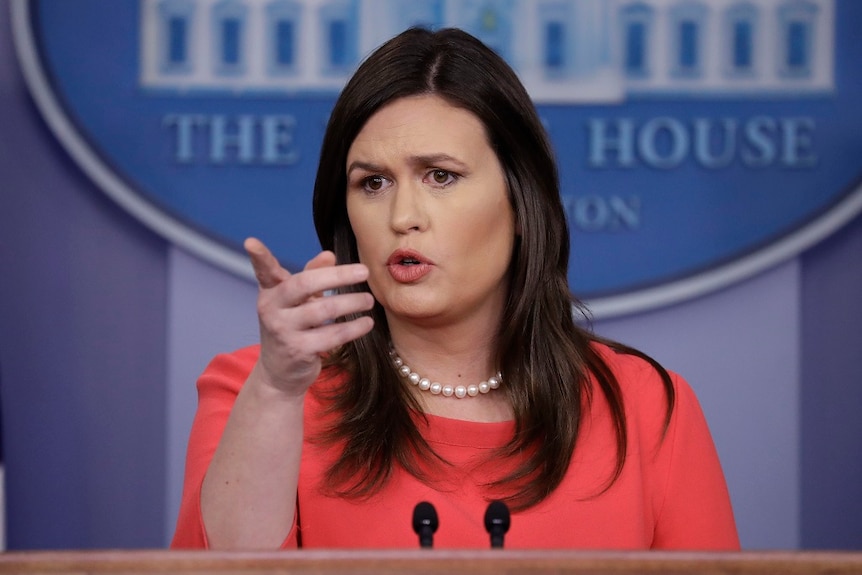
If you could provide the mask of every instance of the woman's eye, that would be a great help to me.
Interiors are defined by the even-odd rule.
[[[374,192],[382,190],[385,186],[386,180],[381,176],[371,176],[364,179],[363,186],[366,190]]]
[[[430,173],[431,178],[435,184],[444,185],[451,183],[455,179],[452,173],[445,170],[437,169]]]

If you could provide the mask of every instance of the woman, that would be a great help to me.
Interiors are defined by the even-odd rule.
[[[314,192],[314,221],[323,250],[301,273],[289,274],[257,239],[245,242],[259,282],[260,345],[215,358],[198,382],[200,401],[190,440],[184,494],[173,546],[236,548],[309,547],[416,547],[410,519],[414,504],[427,499],[437,508],[440,526],[434,540],[440,547],[488,547],[482,518],[489,500],[504,499],[513,512],[507,547],[582,548],[739,548],[725,481],[703,416],[689,385],[640,352],[597,337],[575,323],[567,280],[569,240],[552,152],[533,105],[515,74],[494,52],[463,31],[410,29],[383,45],[362,64],[337,100],[325,134]]]

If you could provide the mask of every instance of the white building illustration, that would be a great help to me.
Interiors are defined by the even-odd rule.
[[[688,0],[651,0],[647,1],[620,1],[617,8],[621,53],[620,65],[626,77],[626,93],[675,92],[754,95],[759,92],[828,92],[834,90],[834,2],[830,0]]]
[[[336,93],[363,58],[382,42],[409,26],[418,25],[435,29],[448,26],[463,28],[491,46],[512,65],[537,103],[618,102],[632,96],[655,93],[688,94],[706,96],[828,92],[834,90],[834,0],[181,0],[141,0],[140,83],[148,89],[188,92],[233,92]]]

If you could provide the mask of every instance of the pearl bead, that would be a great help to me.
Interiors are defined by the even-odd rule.
[[[501,385],[502,379],[502,374],[498,372],[486,381],[475,384],[454,386],[437,382],[432,382],[429,378],[424,378],[405,364],[394,349],[390,347],[389,355],[400,376],[407,379],[411,384],[416,385],[421,391],[429,391],[433,394],[448,397],[464,398],[468,396],[475,397],[480,394],[485,394]]]

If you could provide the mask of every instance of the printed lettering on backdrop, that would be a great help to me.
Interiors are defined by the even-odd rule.
[[[350,0],[13,0],[12,13],[17,53],[36,104],[61,143],[94,181],[126,209],[173,242],[237,274],[252,276],[240,243],[251,234],[266,241],[289,268],[298,268],[319,250],[311,219],[311,192],[325,121],[339,91],[362,58],[383,41],[411,25],[464,28],[494,48],[515,68],[534,99],[557,151],[566,214],[572,230],[571,284],[598,316],[637,311],[695,296],[743,279],[816,243],[862,210],[862,82],[861,3],[848,0]]]

